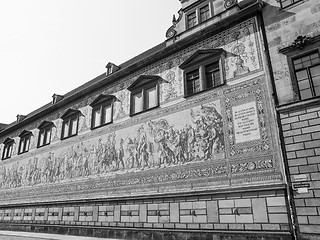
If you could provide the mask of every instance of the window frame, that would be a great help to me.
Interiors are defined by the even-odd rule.
[[[317,53],[320,60],[320,53],[319,49],[315,49],[303,54],[301,54],[292,58],[291,59],[294,75],[294,76],[296,83],[297,93],[299,96],[299,100],[302,101],[315,98],[320,97],[320,94],[316,95],[315,91],[314,82],[312,78],[310,69],[313,67],[320,66],[320,62],[317,63],[313,65],[307,67],[295,69],[294,63],[293,62],[298,59],[300,59],[304,57],[309,56],[315,53]],[[299,81],[297,77],[297,73],[301,71],[306,69],[308,78],[307,79],[310,86],[310,89],[312,96],[313,97],[302,99],[301,94],[302,90],[300,90],[299,83]]]
[[[317,51],[320,55],[320,34],[319,36],[312,38],[305,42],[301,45],[295,45],[293,44],[288,47],[279,50],[279,52],[286,55],[290,76],[290,78],[292,86],[293,97],[292,101],[294,102],[298,102],[305,101],[312,99],[316,99],[320,97],[320,96],[316,96],[314,97],[301,100],[299,88],[295,70],[293,63],[294,60],[301,57],[306,56],[313,53]]]
[[[45,121],[38,127],[39,131],[39,132],[37,144],[37,148],[40,148],[45,146],[50,145],[52,136],[52,129],[54,125],[52,122],[49,122]],[[41,141],[41,133],[43,133],[44,131],[43,143],[39,142]],[[47,142],[45,141],[49,138],[47,137],[48,131],[50,134],[49,141]]]
[[[2,160],[6,160],[11,158],[12,156],[13,150],[13,146],[15,142],[13,139],[9,138],[8,138],[3,142],[4,148],[3,146],[2,156]],[[8,150],[9,147],[9,152]]]
[[[128,89],[131,93],[130,96],[130,116],[132,116],[146,112],[159,107],[160,101],[160,96],[159,98],[160,92],[160,81],[161,77],[160,76],[152,75],[141,75],[130,87],[129,85]],[[146,95],[147,90],[151,89],[155,87],[155,105],[151,107],[147,107],[147,93]],[[134,96],[140,93],[141,91],[142,103],[141,111],[134,111]]]
[[[194,53],[190,58],[180,65],[180,67],[184,72],[184,96],[187,97],[192,96],[199,93],[211,90],[224,85],[225,83],[224,59],[224,49],[211,49],[209,50],[199,50]],[[219,74],[220,84],[214,85],[208,88],[207,83],[208,79],[206,77],[206,67],[212,64],[218,64],[219,68]],[[188,88],[188,82],[187,75],[196,70],[198,70],[199,76],[200,91],[194,91],[190,92]]]
[[[79,123],[80,111],[78,110],[69,109],[66,113],[62,116],[61,117],[63,121],[62,123],[61,134],[61,140],[63,140],[77,135],[78,133]],[[76,128],[75,133],[72,133],[73,128],[73,124],[70,124],[76,120]],[[68,133],[65,137],[65,125],[68,124]]]
[[[116,97],[112,95],[106,95],[102,94],[98,96],[90,105],[92,107],[91,116],[91,130],[99,128],[107,125],[113,123],[113,116],[114,102],[116,99]],[[103,109],[107,106],[110,106],[110,121],[106,121],[102,123],[103,118],[104,116],[102,113]],[[100,124],[96,126],[95,125],[95,117],[94,113],[98,110],[100,111]]]
[[[20,138],[18,150],[18,155],[28,152],[30,148],[31,140],[32,133],[29,131],[24,130],[19,136]]]
[[[186,12],[185,17],[185,25],[187,30],[191,29],[207,21],[211,18],[213,17],[213,9],[211,1],[207,1],[194,8],[193,8]],[[208,7],[208,9],[209,15],[207,19],[202,20],[201,17],[201,9],[206,8],[204,7]],[[194,14],[195,14],[195,21],[194,25],[190,26],[189,22],[189,17]]]

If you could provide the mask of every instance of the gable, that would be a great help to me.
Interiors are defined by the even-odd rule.
[[[155,83],[161,80],[162,78],[160,76],[156,75],[140,75],[137,80],[132,83],[128,88],[128,90],[132,91],[131,90],[139,88],[145,86],[146,84]]]
[[[115,100],[117,98],[113,95],[100,94],[90,105],[91,106],[99,105],[99,104],[109,101]]]
[[[197,51],[186,60],[179,66],[181,69],[185,69],[191,66],[197,65],[198,64],[204,61],[216,58],[219,59],[220,57],[224,52],[225,51],[221,48],[216,48],[218,49],[199,50]]]
[[[79,110],[75,110],[70,108],[71,109],[69,109],[60,117],[63,119],[65,119],[71,116],[78,114],[80,114],[80,111]]]

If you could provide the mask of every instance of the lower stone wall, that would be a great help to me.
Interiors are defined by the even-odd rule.
[[[159,231],[178,231],[191,232],[195,231],[202,232],[246,232],[250,231],[255,232],[273,233],[290,235],[290,230],[288,216],[288,211],[286,205],[286,197],[283,189],[275,190],[232,193],[191,196],[168,197],[149,199],[144,199],[116,201],[107,201],[76,203],[68,203],[51,205],[47,205],[7,207],[0,209],[0,221],[2,227],[7,226],[6,228],[17,226],[21,228],[46,226],[47,230],[57,227],[69,229],[91,229],[95,228],[100,229],[113,229],[122,232],[126,230],[133,231],[144,229]],[[84,235],[89,235],[85,231]]]
[[[317,240],[320,236],[320,106],[319,108],[320,101],[318,100],[310,104],[288,106],[285,108],[280,110],[280,114],[287,159],[294,193],[295,211],[296,209],[297,219],[300,231],[303,237],[312,234],[312,235],[317,234]]]

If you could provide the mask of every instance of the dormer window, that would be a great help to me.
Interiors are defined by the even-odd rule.
[[[116,98],[112,95],[108,95],[100,94],[90,105],[92,108],[92,114],[91,129],[97,128],[106,125],[110,123],[112,123],[113,117],[113,104]]]
[[[64,139],[77,135],[78,131],[78,124],[79,120],[80,112],[79,110],[69,109],[61,117],[63,120],[62,126],[62,130],[61,139]]]
[[[185,88],[185,96],[193,95],[193,94],[207,90],[224,84],[224,73],[223,69],[224,55],[224,49],[214,49],[212,50],[199,50],[195,53],[188,59],[184,63],[180,65],[180,68],[184,70]]]
[[[52,127],[55,125],[52,122],[44,121],[39,125],[38,130],[39,128],[38,146],[37,144],[38,148],[47,145],[49,145],[51,141]]]
[[[111,73],[112,74],[120,69],[120,67],[110,62],[106,65],[107,72],[106,70],[106,74],[108,77]]]
[[[7,138],[3,143],[4,145],[2,157],[2,161],[3,160],[11,158],[13,149],[14,141],[13,139],[9,138]]]
[[[19,134],[20,140],[18,154],[21,154],[29,151],[31,137],[32,135],[33,134],[29,131],[24,130],[20,135]]]
[[[130,115],[134,115],[138,113],[142,112],[155,108],[159,106],[159,83],[161,79],[161,77],[152,75],[151,76],[147,75],[143,75],[138,78],[128,89],[131,93],[130,111]]]

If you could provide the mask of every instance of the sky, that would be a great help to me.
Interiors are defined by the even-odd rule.
[[[105,67],[108,61],[118,65],[166,40],[165,33],[172,24],[173,14],[177,17],[181,4],[179,0],[0,0],[0,27],[1,33],[0,44],[0,123],[8,124],[14,122],[17,114],[26,115],[51,101],[54,93],[62,95],[92,79],[106,71]]]

